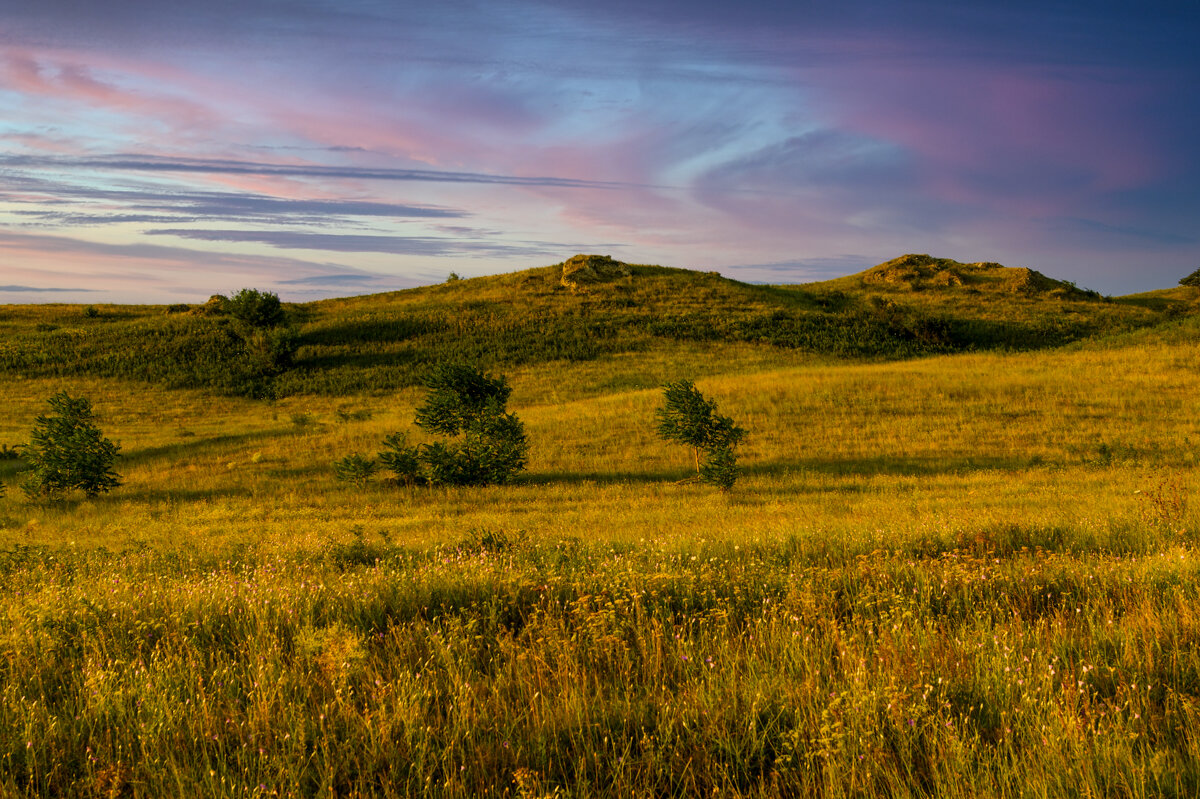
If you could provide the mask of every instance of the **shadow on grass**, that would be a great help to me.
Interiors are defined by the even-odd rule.
[[[688,476],[678,472],[667,471],[628,473],[601,472],[597,471],[581,472],[552,471],[526,474],[515,480],[513,484],[531,486],[572,485],[593,484],[597,485],[628,484],[651,484],[677,481]]]
[[[866,477],[886,476],[909,477],[932,477],[967,474],[983,471],[1015,471],[1040,466],[1039,462],[1020,457],[900,458],[882,457],[841,460],[812,459],[742,465],[742,476],[777,478],[813,476]],[[639,473],[587,472],[544,472],[523,476],[519,482],[525,485],[590,484],[644,484],[681,482],[695,476],[695,472],[673,469]],[[862,490],[859,485],[800,487],[797,491],[817,493],[854,493]]]
[[[111,493],[88,497],[76,492],[54,499],[39,499],[30,501],[30,505],[58,513],[73,513],[85,504],[99,508],[115,508],[128,504],[171,504],[188,503],[238,497],[247,497],[253,494],[252,489],[240,487],[201,489],[175,488],[153,488],[138,490],[120,486]]]
[[[150,488],[143,490],[133,490],[121,489],[110,498],[115,502],[124,503],[170,504],[217,500],[221,499],[252,496],[254,492],[248,487],[234,486],[230,487],[203,489],[175,488]]]
[[[122,463],[135,464],[150,462],[164,458],[176,459],[182,456],[209,455],[230,445],[273,439],[296,434],[297,430],[293,426],[235,434],[226,434],[209,437],[196,437],[157,447],[146,448],[122,453],[118,463],[118,472]]]
[[[873,477],[882,475],[907,477],[938,476],[997,470],[1012,471],[1039,465],[1028,458],[1008,456],[986,456],[954,457],[903,457],[885,456],[838,460],[820,459],[808,459],[785,463],[750,464],[744,468],[744,474],[776,476],[783,474],[806,473],[837,476]]]

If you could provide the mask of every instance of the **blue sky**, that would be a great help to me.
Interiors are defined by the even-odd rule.
[[[0,302],[180,302],[254,285],[293,299],[363,293],[555,263],[577,252],[602,252],[627,261],[714,270],[738,279],[798,283],[850,273],[908,251],[1027,267],[1113,294],[1167,287],[1200,266],[1200,148],[1193,143],[1200,118],[1200,14],[1186,3],[716,2],[398,2],[341,0],[160,2],[0,2]]]

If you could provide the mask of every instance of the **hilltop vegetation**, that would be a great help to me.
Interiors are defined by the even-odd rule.
[[[543,268],[390,293],[288,306],[292,326],[265,331],[207,307],[108,307],[90,317],[73,306],[12,306],[0,310],[0,374],[29,376],[82,375],[139,379],[174,387],[208,388],[248,396],[346,395],[364,391],[387,391],[418,384],[429,364],[459,359],[489,369],[559,362],[580,362],[623,353],[643,353],[676,343],[746,344],[818,359],[886,360],[965,351],[1038,349],[1157,323],[1196,309],[1194,291],[1184,288],[1137,297],[1107,299],[1026,270],[909,255],[844,279],[798,286],[755,286],[697,271],[622,264],[595,256]]]

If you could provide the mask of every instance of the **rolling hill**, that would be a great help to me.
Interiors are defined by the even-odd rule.
[[[220,301],[201,306],[10,306],[0,309],[0,373],[26,376],[81,375],[145,380],[171,387],[197,387],[250,396],[341,395],[364,391],[388,391],[418,383],[431,362],[462,359],[493,369],[561,361],[578,362],[629,353],[644,353],[683,342],[707,346],[734,345],[818,360],[887,360],[966,351],[1043,349],[1091,337],[1149,326],[1196,311],[1198,290],[1184,287],[1129,297],[1108,298],[1028,269],[1009,268],[993,263],[964,263],[922,255],[906,255],[854,275],[820,283],[784,286],[752,285],[705,272],[616,262],[605,256],[577,256],[561,264],[403,291],[290,305],[291,329],[271,332],[247,330],[220,311]]]

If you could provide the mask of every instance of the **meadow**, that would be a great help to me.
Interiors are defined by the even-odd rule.
[[[1195,504],[1200,384],[1200,317],[1179,315],[1040,351],[972,351],[895,360],[829,358],[829,353],[759,341],[665,336],[581,358],[517,361],[504,368],[531,444],[529,470],[513,485],[482,488],[399,487],[378,478],[362,488],[335,481],[331,462],[350,452],[373,453],[391,431],[423,439],[413,420],[419,386],[285,393],[270,401],[94,374],[5,374],[0,444],[21,443],[50,395],[61,388],[92,399],[105,434],[121,443],[124,485],[106,496],[31,503],[17,489],[19,461],[0,460],[7,496],[0,498],[0,794],[16,796],[1080,796],[1194,796],[1200,793],[1200,522]],[[691,453],[656,438],[653,419],[665,381],[688,377],[750,433],[738,452],[745,473],[730,493],[686,483]]]

